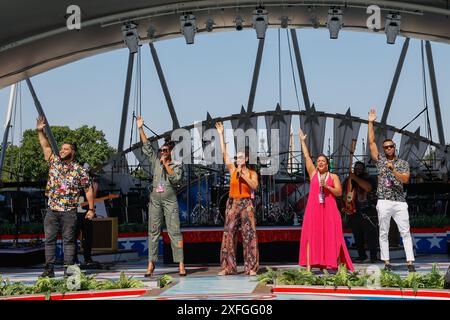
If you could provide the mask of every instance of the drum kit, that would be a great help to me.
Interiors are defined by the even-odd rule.
[[[197,226],[223,226],[225,219],[225,214],[229,193],[230,183],[231,177],[224,167],[219,169],[195,164],[192,171],[196,180],[192,184],[197,186],[196,199],[195,203],[190,211],[190,224]],[[269,177],[260,177],[259,189],[255,191],[254,203],[257,225],[298,225],[298,215],[293,206],[286,197],[280,197],[276,200],[273,199],[273,194],[275,190],[280,190],[281,186],[276,184],[275,180]]]

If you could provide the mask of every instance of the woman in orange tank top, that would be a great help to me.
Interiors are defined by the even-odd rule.
[[[229,198],[226,206],[224,230],[221,248],[220,260],[222,269],[219,273],[220,276],[237,274],[236,259],[237,235],[238,228],[240,223],[243,243],[244,263],[244,273],[251,276],[256,276],[259,266],[259,254],[257,237],[256,232],[256,225],[255,212],[252,200],[252,191],[258,187],[258,176],[256,172],[248,167],[248,153],[238,152],[235,157],[236,165],[228,159],[227,149],[224,140],[224,130],[222,122],[217,122],[216,127],[219,133],[222,152],[226,166],[231,175],[230,189]]]

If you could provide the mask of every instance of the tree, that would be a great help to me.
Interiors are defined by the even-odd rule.
[[[30,129],[23,132],[22,146],[9,145],[5,157],[4,171],[2,174],[2,181],[19,181],[19,176],[24,181],[46,181],[48,174],[48,166],[44,159],[42,150],[38,140],[38,136],[35,129]],[[65,142],[76,143],[78,148],[76,157],[76,161],[81,164],[88,163],[91,168],[97,168],[113,154],[115,150],[109,145],[103,132],[95,127],[89,127],[85,125],[77,129],[73,130],[66,126],[57,126],[51,127],[52,132],[59,147]]]

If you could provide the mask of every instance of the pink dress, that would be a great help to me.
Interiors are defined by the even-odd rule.
[[[335,196],[326,189],[324,189],[325,197],[325,203],[321,204],[319,199],[320,187],[318,174],[317,172],[312,179],[301,232],[299,262],[300,266],[307,266],[307,243],[309,243],[310,266],[325,269],[338,269],[338,257],[340,256],[340,263],[346,265],[347,269],[354,270],[344,239],[343,234],[341,217],[336,203]],[[326,180],[328,186],[334,187],[334,182],[330,174],[328,174]]]

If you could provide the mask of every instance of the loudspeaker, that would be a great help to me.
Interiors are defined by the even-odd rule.
[[[116,251],[118,247],[118,219],[114,217],[109,217],[107,218],[96,218],[92,219],[93,224],[92,247],[92,252],[99,251]]]

